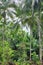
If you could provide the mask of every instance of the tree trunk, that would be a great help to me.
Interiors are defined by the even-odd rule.
[[[31,45],[31,37],[30,36],[30,60],[31,60],[31,48],[32,50]],[[31,36],[32,36],[32,30],[30,25],[30,35]]]
[[[32,22],[34,22],[34,4],[35,0],[32,0]],[[31,37],[30,39],[30,61],[31,59]],[[32,30],[30,25],[30,34],[32,37]]]
[[[31,59],[31,41],[30,43],[30,61]]]
[[[42,46],[41,42],[42,44],[41,40],[42,42],[41,37],[41,23],[40,25],[41,21],[41,12],[40,14],[41,10],[41,0],[39,0],[38,5],[39,3],[38,11],[38,15],[39,19],[38,24],[38,28],[39,34],[38,32],[39,38],[39,50],[40,60],[42,64]]]
[[[37,21],[38,26],[38,30],[39,42],[39,52],[40,60],[42,63],[42,47],[41,40],[42,42],[41,37],[41,29],[40,20]]]
[[[4,10],[3,14],[4,13],[3,19],[4,17],[3,28],[3,55],[4,53],[4,48],[5,36],[5,29],[6,19],[6,15],[4,14],[6,14]],[[4,55],[3,57],[3,62],[4,60]]]

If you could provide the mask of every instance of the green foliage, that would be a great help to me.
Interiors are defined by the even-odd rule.
[[[0,51],[0,60],[2,63],[2,65],[5,61],[5,63],[11,60],[11,59],[14,55],[14,50],[11,49],[8,42],[6,41],[4,41],[4,47],[1,42]]]
[[[16,64],[17,65],[29,65],[33,64],[34,65],[35,64],[40,65],[39,56],[39,50],[41,47],[39,47],[40,45],[41,44],[42,48],[43,47],[43,1],[41,0],[41,11],[37,10],[38,9],[33,7],[34,8],[32,12],[32,8],[31,6],[33,1],[31,0],[24,0],[24,4],[23,1],[20,5],[19,3],[19,7],[16,3],[15,5],[15,2],[10,4],[10,0],[0,0],[1,4],[0,2],[0,63],[3,65],[8,65],[8,62],[12,62]],[[26,31],[27,32],[23,31],[22,27],[23,28],[25,24],[28,24],[28,27],[25,28],[28,30],[29,25],[30,27],[30,36],[27,31]],[[39,40],[40,42],[39,38],[40,37],[39,34],[41,34],[41,37],[40,39],[42,39],[41,43],[40,43],[39,45]],[[11,20],[10,22],[8,18],[7,20],[7,15],[9,17],[10,16]],[[37,23],[40,23],[41,29],[39,32],[39,24]],[[41,19],[37,20],[38,17],[39,19],[40,16],[41,15]],[[40,4],[38,4],[39,8],[40,10]],[[14,10],[12,11],[10,11],[10,8]],[[31,61],[29,61],[30,59],[30,54],[31,56]],[[16,21],[15,19],[14,16],[15,17],[17,17]],[[21,23],[20,25],[19,23],[19,19]],[[43,52],[42,55],[43,57]],[[36,7],[36,5],[34,6]],[[40,32],[41,30],[41,33]],[[40,54],[41,56],[41,53]]]
[[[37,54],[35,53],[37,52],[33,52],[32,55],[32,60],[36,62],[40,59],[39,58]]]

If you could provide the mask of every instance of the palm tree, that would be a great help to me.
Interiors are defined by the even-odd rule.
[[[32,26],[32,22],[31,18],[32,20],[31,9],[31,0],[25,0],[24,5],[25,6],[21,7],[22,14],[22,18],[21,16],[22,20],[22,24],[25,25],[27,23],[30,27],[30,31],[31,29],[30,35],[32,35],[32,28],[31,30]],[[31,59],[31,41],[30,43],[30,61]],[[24,4],[20,5],[22,6]]]
[[[39,36],[39,48],[40,60],[42,64],[42,46],[41,42],[42,44],[41,33],[41,0],[39,0],[39,7],[38,11],[39,9],[38,13],[39,11],[38,16],[39,21],[38,24],[38,31],[39,33],[38,32]]]
[[[10,17],[12,20],[12,22],[14,17],[13,14],[15,15],[17,10],[17,6],[15,5],[15,1],[14,3],[10,3],[10,0],[0,0],[0,17],[1,15],[3,20],[4,20],[2,29],[3,31],[3,55],[4,53],[4,48],[5,36],[6,24],[7,22],[6,15],[10,16]],[[3,57],[3,62],[4,60],[4,55]],[[13,8],[13,11],[10,10],[12,10]],[[16,12],[15,10],[16,8]],[[11,8],[12,9],[10,9],[10,8]]]
[[[41,0],[38,0],[38,13],[37,11],[38,15],[37,17],[36,15],[36,22],[38,27],[38,31],[39,41],[39,53],[41,63],[42,61],[42,46],[41,41],[42,43],[41,36]],[[34,7],[32,5],[32,15],[34,18]],[[33,4],[34,6],[34,1],[36,0],[33,0]]]
[[[27,23],[28,22],[29,25],[30,25],[31,29],[33,24],[34,25],[34,23],[33,22],[36,21],[37,24],[37,27],[38,27],[39,45],[40,46],[39,49],[40,49],[39,54],[40,54],[40,61],[42,61],[42,45],[41,45],[41,25],[40,24],[41,22],[40,23],[41,19],[40,19],[40,13],[42,13],[42,11],[41,11],[41,7],[40,7],[41,6],[41,1],[40,0],[30,0],[30,1],[28,0],[28,3],[27,3],[27,0],[26,0],[24,7],[22,8],[22,12],[24,12],[26,14],[24,16],[23,24],[24,22]],[[31,57],[31,44],[30,44],[30,57]],[[31,5],[32,5],[32,13],[31,13]],[[37,15],[38,15],[38,20],[34,18],[37,18]],[[35,9],[36,6],[38,7]],[[38,9],[36,12],[35,10]],[[37,3],[37,5],[34,4]],[[30,23],[29,21],[31,21]],[[23,17],[23,14],[22,17]],[[32,2],[32,4],[31,3]],[[29,3],[29,4],[28,3]],[[37,21],[36,20],[37,20]]]

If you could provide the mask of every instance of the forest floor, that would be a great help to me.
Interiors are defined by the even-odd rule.
[[[42,63],[35,64],[37,63],[32,61],[31,61],[30,60],[29,65],[43,65],[43,60]],[[5,65],[18,65],[18,64],[10,62],[6,62],[8,63]],[[2,63],[0,63],[0,65],[2,65]],[[27,63],[26,65],[28,65]]]

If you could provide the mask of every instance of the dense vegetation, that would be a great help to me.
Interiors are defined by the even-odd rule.
[[[16,0],[12,1],[14,0],[0,0],[0,65],[43,65],[43,0],[19,0],[21,1],[17,0],[17,2],[14,1]]]

